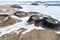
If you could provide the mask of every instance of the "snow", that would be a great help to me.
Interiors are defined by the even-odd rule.
[[[13,15],[10,17],[15,18],[20,20],[21,19],[21,20],[24,20],[22,22],[16,23],[13,25],[2,28],[0,28],[0,37],[3,36],[4,34],[11,33],[12,31],[15,31],[18,34],[20,31],[17,31],[18,29],[23,28],[27,29],[26,31],[22,32],[23,35],[26,34],[28,32],[32,31],[33,29],[36,29],[36,30],[46,30],[40,26],[40,27],[36,27],[33,24],[32,25],[26,25],[26,21],[29,19],[29,16],[28,17],[21,18],[14,16]],[[22,11],[30,12],[30,11],[36,11],[36,12],[39,12],[45,14],[51,15],[52,17],[58,19],[60,21],[60,18],[59,17],[60,17],[60,7],[57,6],[49,6],[49,7],[41,6],[39,5],[39,6],[33,6],[33,5],[21,5],[23,7],[23,9],[20,9]],[[58,34],[60,34],[60,31],[58,32]],[[57,33],[57,32],[56,33]]]
[[[21,32],[16,30],[20,29],[18,28],[23,28],[28,29],[26,31],[21,34],[24,34],[34,29],[37,29],[33,27],[36,27],[33,25],[26,25],[26,21],[27,21],[29,17],[24,17],[26,18],[21,18],[22,21],[23,19],[23,21],[10,26],[2,28],[0,28],[0,36],[2,36],[3,35],[11,32],[14,31],[18,34],[18,32]]]
[[[3,20],[5,21],[10,17],[7,17]]]

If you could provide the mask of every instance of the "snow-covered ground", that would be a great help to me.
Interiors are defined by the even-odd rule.
[[[18,31],[17,30],[21,28],[23,28],[28,29],[21,34],[24,34],[34,29],[43,29],[44,31],[44,29],[40,27],[36,27],[32,24],[33,25],[26,25],[26,21],[27,21],[29,17],[24,17],[26,18],[21,18],[23,21],[10,26],[2,28],[0,28],[0,37],[5,34],[8,33],[12,32],[13,31],[17,31],[16,34]]]
[[[51,15],[53,17],[59,20],[60,22],[60,17],[59,19],[60,15],[60,7],[56,6],[48,6],[50,7],[43,6],[37,5],[39,6],[29,5],[20,5],[24,8],[19,10],[28,12],[33,11],[39,12],[45,14]],[[32,24],[33,25],[26,25],[26,21],[29,19],[29,15],[28,17],[22,18],[21,18],[23,21],[10,26],[2,28],[0,28],[0,37],[5,34],[9,33],[13,31],[17,31],[16,34],[18,31],[17,30],[21,28],[25,28],[28,29],[21,34],[27,34],[25,33],[29,32],[34,29],[38,29],[36,30],[43,29],[44,31],[44,28],[40,27],[36,27]],[[17,18],[17,17],[12,16],[12,17]],[[59,33],[60,33],[60,32],[56,32]],[[18,17],[18,19],[19,19],[19,18]]]

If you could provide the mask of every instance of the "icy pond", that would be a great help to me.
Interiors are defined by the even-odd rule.
[[[42,5],[42,6],[40,5],[36,6],[32,5],[20,5],[24,8],[22,10],[27,12],[31,11],[40,12],[41,13],[50,15],[55,18],[59,20],[60,18],[59,19],[60,15],[60,7],[58,6],[49,6],[47,7]]]

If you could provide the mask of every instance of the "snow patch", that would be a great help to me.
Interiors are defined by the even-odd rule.
[[[10,33],[13,31],[15,31],[17,34],[21,31],[17,31],[18,29],[23,28],[28,29],[21,34],[27,34],[25,33],[32,31],[30,30],[36,29],[35,26],[33,24],[31,25],[27,25],[25,24],[26,22],[29,18],[30,17],[24,17],[26,18],[22,18],[20,19],[24,21],[17,23],[13,25],[2,28],[0,28],[0,33],[1,31],[0,36],[1,36],[5,34]],[[38,28],[37,26],[37,29],[41,29],[42,28]]]

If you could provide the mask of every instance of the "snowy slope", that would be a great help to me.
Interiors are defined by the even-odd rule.
[[[60,18],[60,7],[56,6],[52,6],[45,8],[47,7],[43,6],[38,5],[40,6],[27,5],[20,5],[24,8],[20,10],[28,12],[30,11],[34,11],[41,12],[41,13],[50,15],[55,18],[59,20],[60,20],[59,16]],[[23,21],[10,26],[4,28],[0,28],[0,36],[1,36],[5,34],[9,33],[15,30],[16,31],[21,28],[26,28],[27,30],[22,33],[25,34],[28,32],[29,32],[34,29],[38,30],[41,29],[46,30],[44,28],[40,27],[36,27],[32,24],[33,25],[26,25],[26,21],[28,20],[29,16],[28,17],[22,18],[21,18]],[[14,18],[21,19],[15,16],[10,16]],[[60,32],[56,32],[59,33],[60,35]]]
[[[34,29],[44,29],[40,27],[36,27],[32,24],[33,25],[26,25],[26,21],[27,21],[29,17],[24,17],[26,18],[21,18],[23,21],[10,26],[4,28],[0,28],[0,36],[5,35],[3,34],[9,33],[13,31],[17,31],[19,28],[23,28],[28,29],[24,32],[22,33],[24,34]]]

